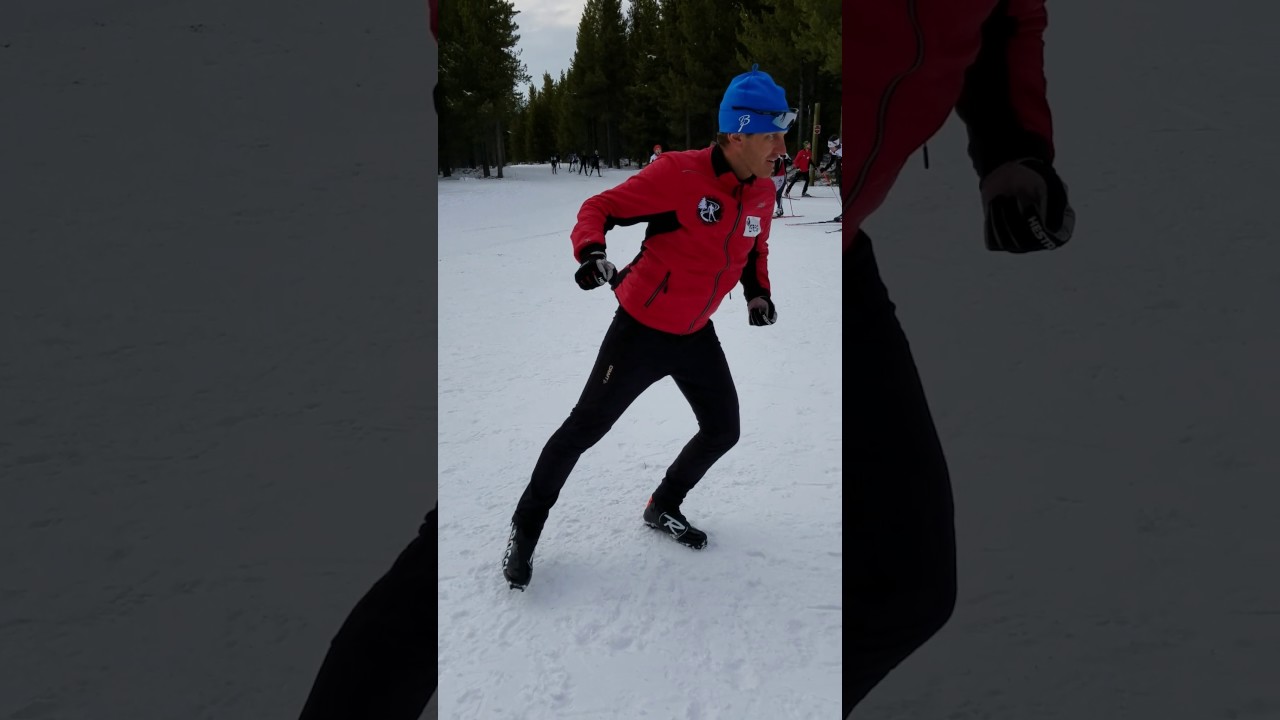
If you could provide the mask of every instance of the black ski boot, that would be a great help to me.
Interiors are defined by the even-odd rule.
[[[502,563],[503,573],[509,584],[511,589],[519,589],[523,592],[531,580],[532,570],[531,558],[536,544],[536,539],[521,531],[517,523],[513,522],[508,542]]]
[[[677,508],[667,508],[657,505],[652,496],[643,514],[643,520],[649,527],[660,530],[676,541],[688,547],[695,549],[703,549],[707,544],[708,538],[707,534],[693,527]]]

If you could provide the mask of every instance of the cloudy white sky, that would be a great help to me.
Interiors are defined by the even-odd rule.
[[[521,51],[521,57],[534,84],[540,86],[543,72],[547,72],[557,79],[561,71],[567,71],[575,48],[577,28],[586,0],[513,0],[513,5],[519,13],[516,18],[521,37],[518,47]],[[624,14],[629,7],[630,2],[623,2]]]

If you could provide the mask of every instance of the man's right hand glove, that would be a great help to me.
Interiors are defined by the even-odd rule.
[[[615,266],[607,260],[605,252],[601,250],[589,252],[575,274],[575,279],[580,288],[584,290],[591,290],[606,284],[613,278],[616,272]]]
[[[1016,253],[1058,249],[1071,239],[1075,223],[1075,214],[1068,201],[1065,185],[1049,164],[1033,158],[1003,163],[982,179],[980,186],[985,218],[984,235],[987,250]]]

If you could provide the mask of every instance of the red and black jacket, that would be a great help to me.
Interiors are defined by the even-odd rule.
[[[863,222],[883,203],[909,157],[940,129],[954,109],[966,125],[969,138],[968,152],[980,177],[1005,161],[1029,156],[1053,162],[1052,124],[1043,69],[1043,35],[1047,22],[1045,0],[881,0],[846,4],[843,65],[846,69],[843,114],[845,216],[844,249],[848,251]]]
[[[742,282],[747,299],[770,295],[767,262],[775,189],[769,179],[753,177],[739,181],[718,146],[698,150],[662,153],[655,161],[619,185],[590,198],[582,204],[571,238],[575,257],[580,263],[590,251],[605,249],[605,234],[614,227],[648,223],[644,240],[637,256],[619,272],[613,290],[623,310],[648,327],[673,334],[690,334],[702,328],[735,284]]]
[[[809,150],[801,148],[795,157],[794,161],[794,165],[797,171],[803,173],[808,173],[811,159],[811,154]]]

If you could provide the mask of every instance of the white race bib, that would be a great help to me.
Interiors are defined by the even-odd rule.
[[[762,230],[761,222],[761,218],[757,216],[747,216],[744,233],[744,237],[755,237],[759,236]]]

